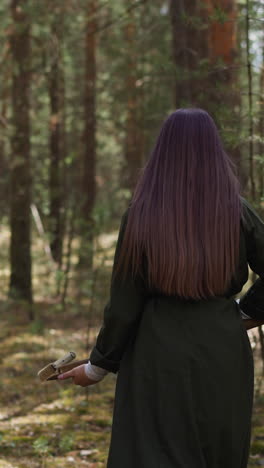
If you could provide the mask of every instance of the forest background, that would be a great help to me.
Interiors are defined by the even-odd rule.
[[[105,466],[111,423],[115,377],[110,376],[88,391],[63,383],[39,384],[36,374],[41,367],[72,349],[82,358],[88,355],[101,322],[104,306],[108,298],[114,249],[121,216],[128,204],[140,169],[148,157],[162,122],[170,112],[179,107],[202,107],[209,111],[217,123],[227,151],[236,165],[243,193],[260,215],[264,215],[264,0],[114,0],[2,0],[0,6],[0,261],[0,311],[1,361],[0,403],[0,467],[30,467]],[[255,399],[250,467],[264,465],[264,399],[262,386],[264,363],[264,332],[260,327],[250,333],[256,368]],[[246,289],[254,278],[251,273]]]

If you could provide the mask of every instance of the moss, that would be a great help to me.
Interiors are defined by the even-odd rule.
[[[2,370],[0,386],[0,434],[2,434],[1,450],[4,455],[5,467],[27,468],[44,466],[48,468],[73,466],[73,462],[67,459],[69,453],[74,450],[74,466],[85,466],[92,462],[97,468],[105,466],[110,436],[110,428],[112,411],[113,391],[115,379],[108,378],[95,389],[86,390],[72,385],[68,382],[50,382],[42,385],[36,377],[37,371],[46,364],[70,348],[74,350],[80,359],[88,354],[80,347],[85,340],[83,329],[86,318],[84,314],[72,323],[78,323],[79,329],[62,329],[55,325],[54,315],[51,308],[46,308],[43,314],[46,328],[43,335],[29,333],[28,322],[17,326],[8,322],[0,322],[1,335],[3,339]],[[96,449],[99,451],[87,458],[79,456],[81,449]],[[47,446],[48,451],[45,455],[37,452],[46,447],[41,443],[44,439],[48,441]],[[18,456],[14,458],[14,450]],[[61,322],[56,317],[56,323]],[[76,310],[73,314],[76,318]],[[59,309],[56,313],[60,315]]]
[[[254,426],[253,431],[254,431],[254,435],[256,439],[259,438],[263,438],[264,440],[264,427],[263,425],[261,426]]]
[[[256,440],[254,440],[251,445],[251,452],[253,455],[258,454],[264,455],[264,441]]]

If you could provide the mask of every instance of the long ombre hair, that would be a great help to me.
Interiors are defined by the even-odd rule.
[[[140,176],[129,207],[127,223],[116,267],[116,272],[121,270],[124,278],[131,267],[133,275],[142,274],[143,256],[147,261],[147,278],[149,287],[168,295],[175,295],[189,299],[200,299],[223,294],[227,289],[232,276],[236,269],[239,253],[239,245],[241,206],[240,187],[235,171],[235,166],[224,150],[214,121],[205,110],[196,109],[178,109],[167,118],[162,127],[153,151]]]

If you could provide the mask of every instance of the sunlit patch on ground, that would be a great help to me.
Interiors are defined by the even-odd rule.
[[[60,356],[69,349],[75,350],[80,359],[89,353],[85,351],[86,335],[86,318],[82,315],[67,328],[59,327],[60,320],[57,320],[57,328],[52,327],[53,320],[52,311],[45,310],[45,327],[40,334],[30,332],[30,325],[25,319],[24,324],[14,326],[11,318],[5,317],[0,322],[2,341],[0,395],[0,468],[31,468],[39,467],[45,468],[68,467],[73,466],[95,468],[105,467],[110,436],[114,395],[115,376],[110,375],[101,383],[89,389],[74,386],[69,382],[52,382],[41,384],[36,377],[37,371],[47,363]],[[252,445],[249,467],[264,466],[264,397],[262,389],[254,407]],[[259,364],[256,367],[259,374],[261,370]],[[58,312],[58,319],[62,318]]]
[[[0,395],[0,468],[20,468],[41,467],[50,468],[74,466],[96,468],[105,466],[110,435],[115,377],[109,376],[95,387],[88,389],[73,386],[70,382],[49,382],[41,384],[36,375],[38,370],[49,362],[58,358],[70,349],[76,351],[78,359],[88,355],[89,351],[85,349],[87,338],[87,325],[85,315],[81,316],[64,330],[63,312],[57,315],[57,324],[54,328],[52,310],[45,310],[45,326],[40,335],[32,331],[30,323],[25,319],[23,324],[15,325],[11,316],[1,316],[0,325],[2,341]],[[96,329],[91,332],[91,336],[96,336]]]

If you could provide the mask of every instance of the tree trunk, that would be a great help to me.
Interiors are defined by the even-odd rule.
[[[27,0],[11,0],[11,11],[13,23],[10,41],[13,60],[12,95],[13,125],[11,171],[11,205],[10,209],[11,227],[11,238],[10,253],[11,263],[10,296],[14,298],[23,299],[31,303],[32,299],[31,266],[31,217],[30,213],[31,191],[30,148],[30,119],[29,115],[30,103],[30,22],[27,13]]]
[[[96,193],[95,173],[96,167],[96,90],[96,38],[97,22],[96,18],[97,0],[89,0],[87,7],[87,15],[85,45],[85,78],[84,101],[84,126],[83,143],[84,147],[81,165],[81,177],[80,222],[81,244],[79,259],[79,267],[83,266],[91,268],[93,263],[93,240],[94,232],[93,210],[95,201]]]
[[[0,127],[2,135],[0,139],[0,208],[1,214],[8,215],[8,209],[10,204],[9,195],[9,189],[8,185],[9,175],[9,167],[7,159],[6,150],[6,139],[7,117],[8,99],[9,97],[7,92],[8,88],[4,88],[2,91],[1,96],[2,105],[1,110],[1,116]]]
[[[172,50],[175,66],[175,101],[176,107],[205,107],[207,98],[205,94],[206,87],[204,84],[208,74],[208,19],[206,19],[206,6],[201,2],[197,0],[171,0],[170,7],[170,11],[172,30]]]
[[[52,32],[57,48],[55,52],[50,71],[49,80],[50,114],[50,157],[49,180],[50,197],[49,226],[49,230],[51,238],[50,245],[53,258],[59,264],[61,264],[63,237],[63,224],[62,207],[63,177],[64,141],[64,79],[62,66],[61,47],[61,38],[59,18],[56,17],[52,25]]]
[[[197,0],[181,0],[177,1],[171,0],[170,9],[171,15],[173,55],[176,68],[176,105],[200,105],[204,103],[216,109],[225,94],[230,92],[228,85],[232,87],[231,92],[234,92],[233,86],[237,77],[235,60],[237,55],[236,21],[237,11],[234,0],[205,0],[201,2]],[[223,89],[219,89],[219,80],[227,86]],[[210,102],[210,96],[214,96],[214,102]]]
[[[262,47],[262,63],[260,73],[259,92],[260,96],[259,101],[259,138],[260,138],[258,146],[258,155],[259,159],[258,166],[258,199],[263,199],[264,195],[264,173],[263,166],[264,162],[263,157],[264,141],[263,143],[264,133],[264,44]],[[262,210],[263,208],[263,201],[262,203]]]
[[[233,134],[232,139],[226,142],[227,149],[236,164],[242,187],[247,181],[246,170],[242,165],[240,150],[236,140],[240,130],[239,112],[241,104],[238,89],[237,58],[237,33],[236,28],[237,8],[234,0],[183,0],[176,1],[171,0],[170,6],[172,30],[172,44],[173,54],[176,70],[175,85],[175,102],[177,107],[202,107],[211,114],[219,126],[223,124],[230,129]]]
[[[128,51],[126,69],[127,69],[126,82],[127,105],[125,147],[125,165],[122,176],[122,185],[133,192],[143,160],[143,148],[144,144],[143,139],[143,130],[140,125],[141,115],[140,117],[141,107],[140,98],[141,94],[137,85],[138,65],[138,60],[136,38],[136,24],[135,11],[131,8],[129,15],[129,20],[125,27],[124,33],[126,45]],[[130,0],[130,4],[133,4],[132,0]]]
[[[208,16],[211,17],[209,24],[208,40],[209,48],[209,61],[213,71],[210,75],[209,89],[210,89],[209,97],[212,104],[209,109],[216,115],[220,105],[221,107],[225,102],[229,112],[223,111],[221,120],[225,120],[225,125],[231,128],[236,138],[240,133],[240,119],[238,118],[241,101],[240,95],[238,91],[239,87],[238,80],[238,53],[237,30],[237,6],[235,0],[206,0],[208,11]],[[231,143],[227,148],[237,166],[240,179],[242,186],[246,185],[247,179],[246,168],[243,167],[241,159],[241,152],[238,145]]]
[[[209,18],[208,29],[208,47],[209,53],[208,58],[213,71],[210,74],[210,94],[214,100],[214,107],[216,110],[221,102],[230,102],[235,105],[239,103],[238,94],[236,87],[237,81],[237,29],[236,25],[237,21],[237,8],[234,0],[206,0],[207,12]]]

